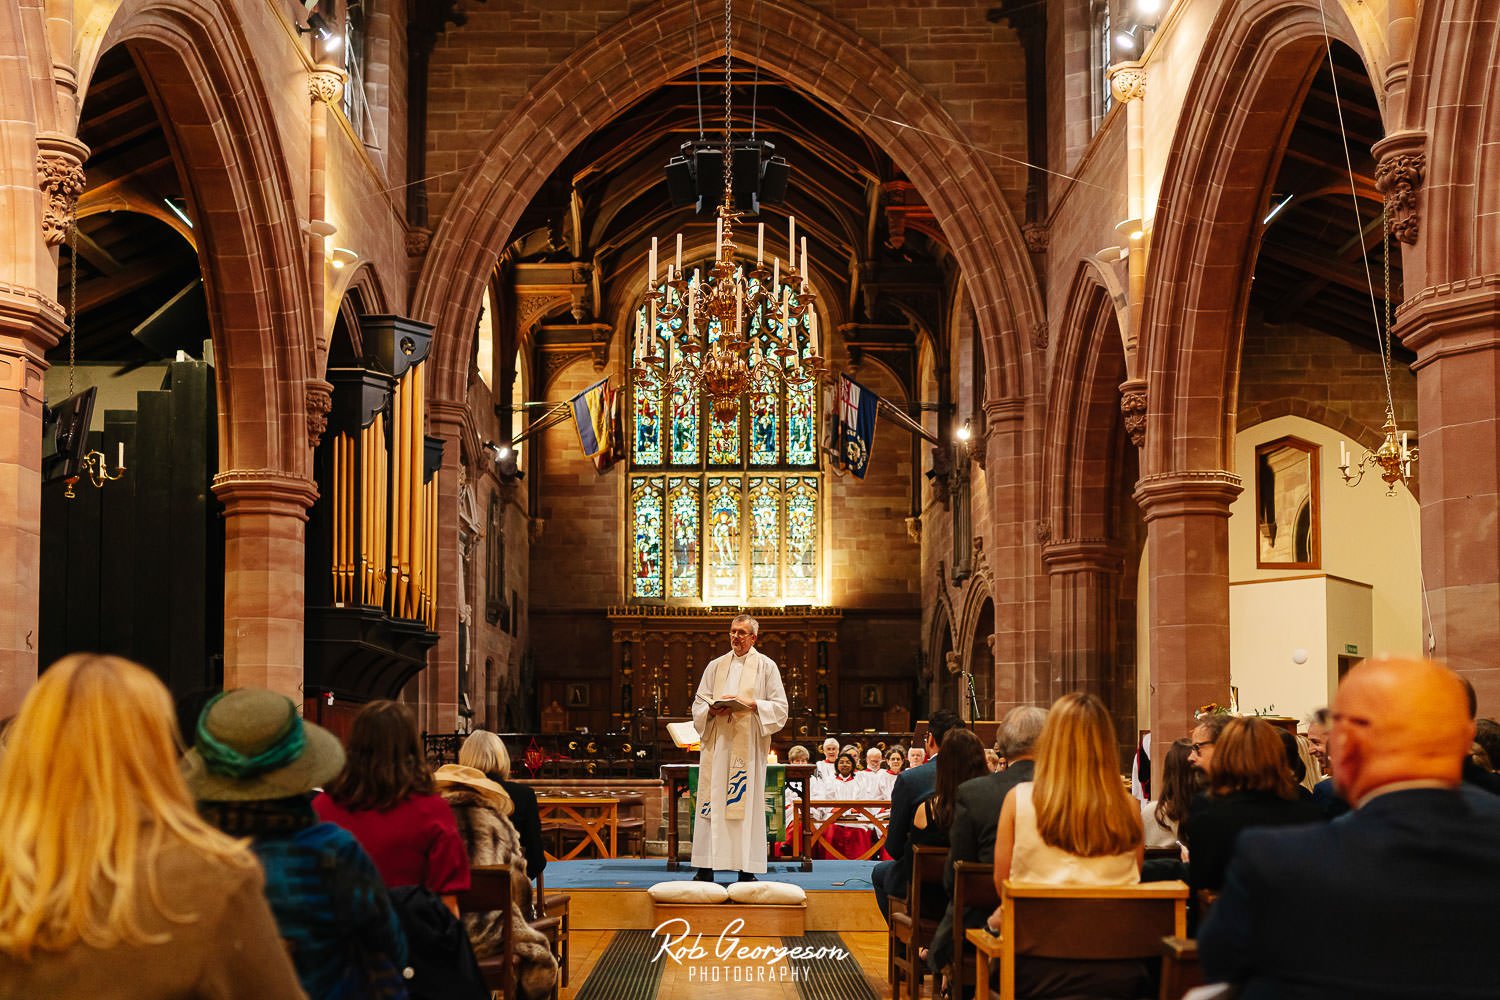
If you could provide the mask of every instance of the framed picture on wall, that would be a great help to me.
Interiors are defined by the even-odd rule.
[[[879,709],[884,707],[883,689],[879,684],[862,684],[861,689],[860,704],[861,708],[868,708]]]
[[[1255,492],[1257,564],[1260,568],[1317,569],[1321,564],[1320,539],[1319,446],[1301,439],[1288,436],[1258,446],[1255,453]]]
[[[569,683],[566,687],[566,707],[570,709],[585,709],[590,707],[590,691],[588,683]]]

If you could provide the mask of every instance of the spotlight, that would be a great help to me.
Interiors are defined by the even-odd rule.
[[[1135,0],[1134,11],[1137,21],[1154,27],[1159,18],[1164,6],[1163,0]]]
[[[330,51],[336,50],[340,47],[342,40],[332,29],[327,20],[322,14],[315,11],[308,15],[306,26],[300,25],[296,26],[299,34],[313,34],[322,44],[325,50]]]
[[[1128,30],[1117,32],[1113,37],[1115,49],[1121,55],[1133,55],[1138,54],[1139,48],[1138,41],[1136,37],[1136,29],[1133,27]]]
[[[966,443],[970,441],[972,436],[971,422],[967,420],[955,431],[955,437],[958,442],[962,443]]]

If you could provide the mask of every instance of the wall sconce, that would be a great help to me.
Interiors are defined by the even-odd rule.
[[[108,469],[105,455],[97,450],[91,450],[83,457],[79,473],[66,479],[65,498],[72,499],[76,497],[74,487],[85,473],[96,488],[102,488],[105,482],[117,481],[125,475],[124,442],[119,442],[118,446],[116,471],[112,474]]]
[[[351,249],[336,246],[331,253],[329,263],[336,270],[341,270],[347,265],[359,260],[359,254]]]
[[[337,231],[337,227],[330,221],[323,219],[312,219],[307,225],[307,231],[312,234],[317,236],[326,238],[334,235]]]
[[[1128,246],[1140,243],[1146,234],[1146,227],[1144,221],[1138,218],[1127,218],[1117,223],[1115,227],[1117,233],[1126,240]]]
[[[972,429],[970,420],[965,420],[965,422],[955,430],[955,440],[962,446],[967,447],[972,437]]]

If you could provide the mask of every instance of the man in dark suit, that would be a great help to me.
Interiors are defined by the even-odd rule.
[[[1203,968],[1210,980],[1241,984],[1241,1000],[1341,997],[1494,997],[1500,978],[1500,952],[1491,939],[1495,898],[1500,897],[1500,798],[1461,784],[1461,770],[1475,731],[1458,677],[1442,667],[1427,661],[1369,660],[1348,673],[1335,701],[1330,749],[1337,790],[1355,809],[1332,823],[1296,828],[1246,830],[1238,840],[1223,891],[1197,939]],[[1306,934],[1306,901],[1317,900],[1321,923],[1339,931],[1312,942]]]
[[[935,971],[941,971],[951,960],[953,949],[953,926],[955,918],[952,902],[955,865],[958,861],[992,863],[998,819],[1005,797],[1013,786],[1034,779],[1033,753],[1047,716],[1046,710],[1035,706],[1021,706],[1009,710],[997,730],[995,750],[1006,762],[1005,770],[965,781],[957,790],[954,806],[954,817],[949,834],[949,850],[943,882],[949,898],[948,907],[936,930],[929,951],[929,963]],[[994,908],[970,909],[964,916],[964,927],[979,927]]]
[[[873,867],[871,878],[880,912],[889,920],[889,899],[891,895],[904,896],[909,883],[911,859],[906,854],[912,822],[917,806],[933,792],[936,778],[936,759],[943,736],[951,729],[962,725],[961,719],[950,710],[937,710],[931,714],[926,735],[927,762],[899,774],[892,790],[886,849],[893,860],[878,863]]]

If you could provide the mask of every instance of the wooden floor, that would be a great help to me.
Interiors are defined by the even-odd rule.
[[[710,953],[706,959],[695,962],[685,958],[680,965],[663,956],[664,972],[657,1000],[703,1000],[708,996],[723,996],[731,989],[736,1000],[795,1000],[798,996],[796,985],[790,981],[774,982],[718,982],[718,990],[704,992],[714,986],[710,978],[714,966],[723,967],[724,963],[715,957],[705,938],[705,946]],[[877,997],[889,998],[890,990],[887,981],[887,940],[885,931],[848,931],[839,933],[845,944],[859,963],[871,988]],[[570,935],[571,963],[569,987],[560,991],[561,1000],[571,1000],[581,988],[613,937],[616,931],[573,930]],[[779,946],[781,939],[759,938],[743,938],[740,945],[750,948],[764,945]]]

